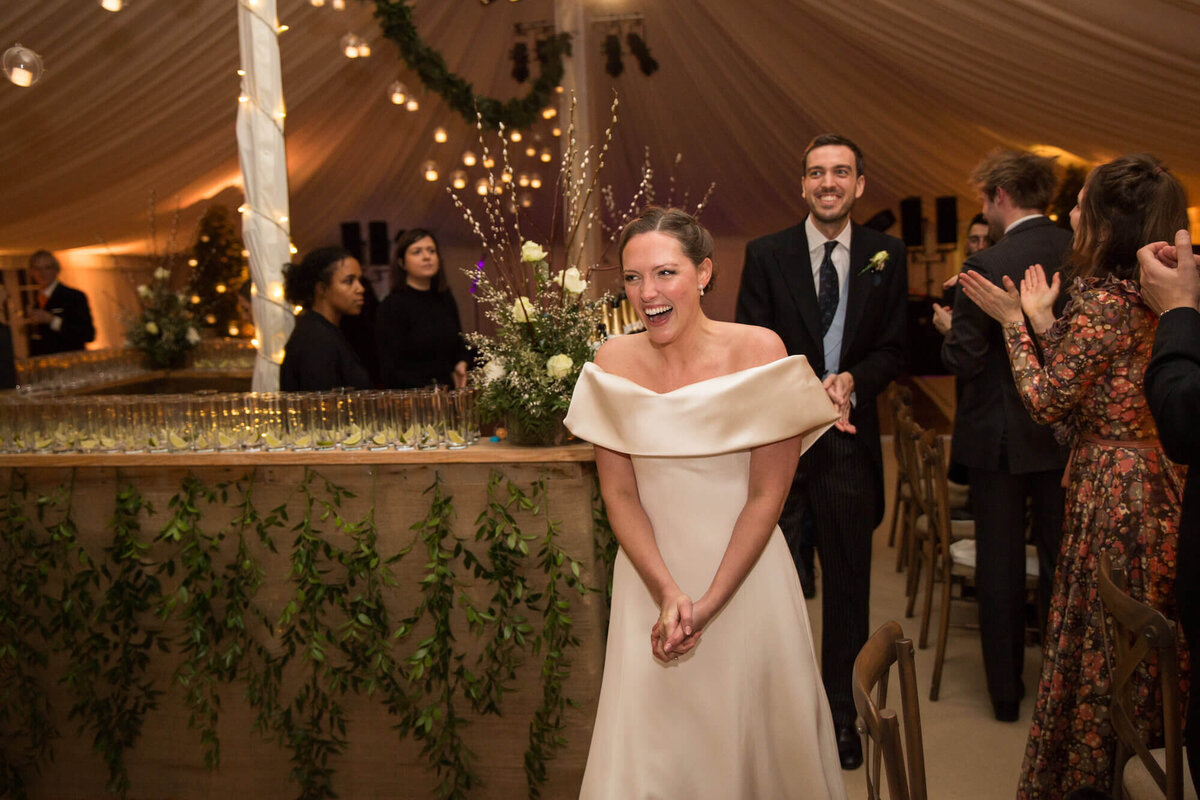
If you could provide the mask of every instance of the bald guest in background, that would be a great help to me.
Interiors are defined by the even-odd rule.
[[[29,272],[38,289],[34,296],[35,304],[27,315],[27,327],[30,357],[85,349],[87,343],[94,340],[96,334],[87,297],[83,292],[66,286],[59,281],[60,266],[56,257],[49,251],[39,250],[30,257]]]

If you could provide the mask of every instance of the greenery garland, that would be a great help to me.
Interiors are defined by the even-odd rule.
[[[109,542],[98,559],[84,549],[72,512],[75,476],[49,494],[30,499],[28,477],[12,468],[0,493],[0,614],[0,734],[0,796],[25,797],[27,777],[53,758],[50,744],[56,736],[44,669],[54,654],[66,655],[64,678],[80,733],[91,732],[93,748],[109,767],[109,790],[123,797],[131,789],[125,761],[164,690],[148,672],[155,651],[179,654],[174,680],[183,690],[190,726],[198,731],[207,767],[219,766],[218,722],[222,694],[238,683],[256,715],[256,731],[289,749],[299,798],[335,798],[333,764],[346,745],[343,700],[349,694],[375,696],[396,721],[397,734],[420,741],[441,798],[467,798],[482,782],[461,733],[472,720],[463,711],[502,715],[503,697],[514,688],[518,667],[531,656],[540,659],[541,699],[533,714],[524,758],[529,797],[538,798],[550,762],[562,745],[570,651],[579,644],[572,628],[570,594],[592,592],[580,578],[580,563],[559,547],[559,523],[550,516],[545,475],[525,491],[493,468],[475,538],[487,551],[469,549],[451,530],[454,508],[436,471],[427,517],[413,525],[414,541],[388,558],[379,553],[375,512],[376,470],[365,518],[347,519],[342,502],[354,496],[308,467],[284,503],[262,516],[253,505],[255,473],[208,487],[190,472],[169,502],[165,523],[154,536],[142,537],[143,521],[155,512],[140,492],[117,476]],[[274,613],[255,599],[266,575],[255,554],[276,550],[272,534],[288,525],[288,508],[302,508],[289,558],[291,594]],[[398,585],[391,568],[420,542],[427,557],[419,605],[393,630],[385,609],[386,594]],[[452,633],[465,625],[485,646],[472,663]],[[522,533],[516,513],[544,519],[544,536]],[[218,506],[233,509],[232,519],[219,531],[204,525]],[[424,638],[400,653],[417,629]],[[603,524],[599,544],[612,534]],[[527,581],[540,571],[536,589]]]
[[[528,129],[541,119],[541,111],[548,106],[564,74],[564,58],[571,54],[571,36],[563,31],[538,41],[537,56],[540,66],[539,73],[526,97],[503,100],[474,94],[472,85],[460,76],[450,71],[442,55],[425,43],[416,29],[411,8],[406,0],[374,0],[376,17],[386,38],[396,44],[405,63],[419,78],[424,86],[442,97],[446,104],[470,123],[475,124],[478,114],[484,128],[495,131],[502,124],[508,129]]]

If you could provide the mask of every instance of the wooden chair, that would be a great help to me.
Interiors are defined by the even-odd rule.
[[[852,675],[852,692],[858,715],[857,727],[862,738],[866,768],[868,800],[879,800],[882,791],[881,764],[886,775],[889,800],[927,800],[924,754],[912,640],[905,637],[899,623],[891,621],[881,626],[868,640],[856,657]],[[895,709],[887,707],[887,689],[893,664],[899,677],[903,734]]]
[[[896,438],[899,443],[900,460],[904,465],[911,493],[905,510],[906,518],[904,526],[908,536],[905,543],[907,567],[905,593],[907,598],[905,616],[912,617],[919,592],[921,575],[928,574],[931,567],[928,563],[929,548],[925,544],[930,529],[920,521],[925,512],[921,470],[917,453],[917,442],[926,432],[912,417],[910,408],[898,413]]]
[[[1111,722],[1118,738],[1114,791],[1119,800],[1140,800],[1147,798],[1178,800],[1197,797],[1191,782],[1182,741],[1182,714],[1179,690],[1179,666],[1175,627],[1162,613],[1130,596],[1125,590],[1126,582],[1124,570],[1113,566],[1109,552],[1101,555],[1099,574],[1099,593],[1105,609],[1105,634],[1110,648],[1112,699],[1110,709]],[[1135,722],[1133,678],[1138,666],[1152,656],[1156,659],[1163,708],[1164,748],[1149,750]]]
[[[896,477],[893,495],[894,501],[888,541],[888,547],[897,545],[897,534],[899,534],[896,567],[897,573],[903,569],[907,560],[907,550],[910,537],[910,512],[913,500],[910,465],[906,463],[901,449],[900,426],[900,414],[906,409],[911,417],[912,407],[912,392],[910,388],[894,382],[888,387],[887,398],[892,417],[893,445],[896,467]]]

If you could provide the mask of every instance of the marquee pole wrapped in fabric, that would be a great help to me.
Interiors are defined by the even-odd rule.
[[[240,55],[243,74],[236,129],[245,200],[241,210],[243,218],[243,240],[248,251],[251,276],[255,290],[252,307],[259,342],[252,383],[254,391],[277,391],[284,346],[294,324],[293,314],[282,298],[282,266],[291,259],[286,156],[283,131],[284,107],[275,0],[238,0],[238,20]]]

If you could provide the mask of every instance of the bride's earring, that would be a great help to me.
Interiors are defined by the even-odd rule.
[[[705,286],[700,284],[699,289],[699,294],[702,298],[703,297],[705,293]]]

